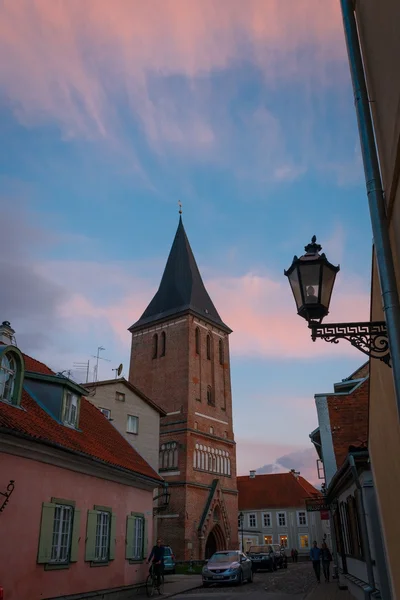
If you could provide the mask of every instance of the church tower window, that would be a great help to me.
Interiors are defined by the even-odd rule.
[[[208,405],[214,406],[214,401],[213,394],[211,386],[208,386],[207,389],[207,401]]]
[[[154,334],[153,339],[152,358],[155,359],[157,358],[158,354],[158,334]]]
[[[211,340],[210,335],[207,335],[207,342],[206,340],[207,348],[207,359],[210,360],[211,360]]]
[[[197,327],[195,331],[195,348],[196,354],[200,355],[200,331],[198,327]]]
[[[160,356],[162,357],[165,356],[166,352],[166,334],[164,330],[161,334],[161,352]]]
[[[224,363],[224,352],[223,341],[221,340],[219,340],[219,361],[222,366]]]
[[[159,455],[159,466],[160,470],[169,470],[178,468],[178,448],[176,442],[168,442],[161,445]]]

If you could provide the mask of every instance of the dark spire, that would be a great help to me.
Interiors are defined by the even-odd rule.
[[[131,331],[157,321],[190,311],[200,317],[217,325],[227,332],[232,332],[222,321],[212,301],[205,288],[180,216],[177,230],[159,288],[157,292],[139,320],[130,327]]]

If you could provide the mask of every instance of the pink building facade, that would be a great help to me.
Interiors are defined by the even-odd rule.
[[[0,325],[0,493],[0,586],[3,590],[5,600],[76,600],[89,593],[91,598],[121,600],[131,597],[135,586],[144,582],[148,571],[146,561],[153,539],[153,497],[155,488],[162,486],[163,480],[119,433],[101,412],[84,397],[85,389],[22,353],[5,339]],[[14,489],[4,504],[6,490],[10,481],[14,481]]]

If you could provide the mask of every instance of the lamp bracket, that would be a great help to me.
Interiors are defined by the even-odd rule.
[[[6,492],[0,492],[0,496],[4,496],[4,500],[0,506],[0,513],[3,511],[8,502],[11,495],[14,490],[15,484],[14,480],[10,480],[9,484],[7,485]]]
[[[340,339],[345,339],[362,352],[372,358],[376,358],[381,360],[391,368],[391,361],[386,322],[382,321],[379,322],[332,323],[322,324],[315,322],[308,322],[313,342],[318,338],[324,339],[325,341],[337,344]]]

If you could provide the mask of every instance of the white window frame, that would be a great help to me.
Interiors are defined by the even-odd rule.
[[[276,519],[278,527],[287,527],[287,516],[286,511],[278,511],[276,514]],[[281,516],[279,515],[284,515],[284,523],[280,523],[279,517]]]
[[[299,537],[298,535],[299,541],[299,549],[305,551],[310,550],[310,537],[308,533],[299,533]],[[307,541],[308,543],[307,547],[302,547],[301,542],[301,538],[303,537],[307,537]]]
[[[136,435],[138,434],[139,422],[139,417],[138,417],[134,415],[127,415],[127,422],[126,427],[127,433],[130,433]],[[130,428],[130,423],[131,423],[130,419],[134,419],[136,424],[136,431],[133,431],[131,427]]]
[[[289,546],[289,537],[287,533],[279,533],[278,536],[278,542],[281,547],[282,547],[282,545],[281,537],[286,537],[286,545],[283,546],[284,548],[288,548]]]
[[[248,514],[248,525],[249,529],[256,529],[257,527],[257,514],[253,512]],[[251,525],[251,517],[254,517],[255,524],[253,525]]]
[[[105,562],[109,560],[110,543],[111,521],[111,513],[104,511],[98,511],[97,514],[96,533],[95,544],[95,561],[101,562]]]
[[[144,538],[145,520],[144,516],[134,516],[133,541],[133,553],[132,560],[143,560],[144,544]]]
[[[106,408],[99,407],[100,412],[109,420],[111,419],[111,410]]]
[[[262,524],[263,528],[272,528],[272,516],[271,512],[265,512],[263,513],[262,514]],[[265,522],[265,517],[268,517],[269,521],[269,525],[266,525]]]
[[[307,511],[305,510],[303,511],[296,511],[297,519],[297,523],[298,527],[304,527],[308,526],[308,520]],[[305,515],[305,523],[300,523],[300,515],[304,515],[303,514]]]
[[[11,403],[13,402],[14,392],[16,382],[17,374],[17,366],[15,358],[11,354],[5,353],[0,360],[0,399],[6,402]]]
[[[77,395],[67,390],[65,394],[64,403],[64,424],[71,427],[77,427],[78,417],[79,400]]]
[[[50,564],[69,564],[71,544],[73,525],[74,511],[73,505],[56,504],[54,516],[51,555]]]

